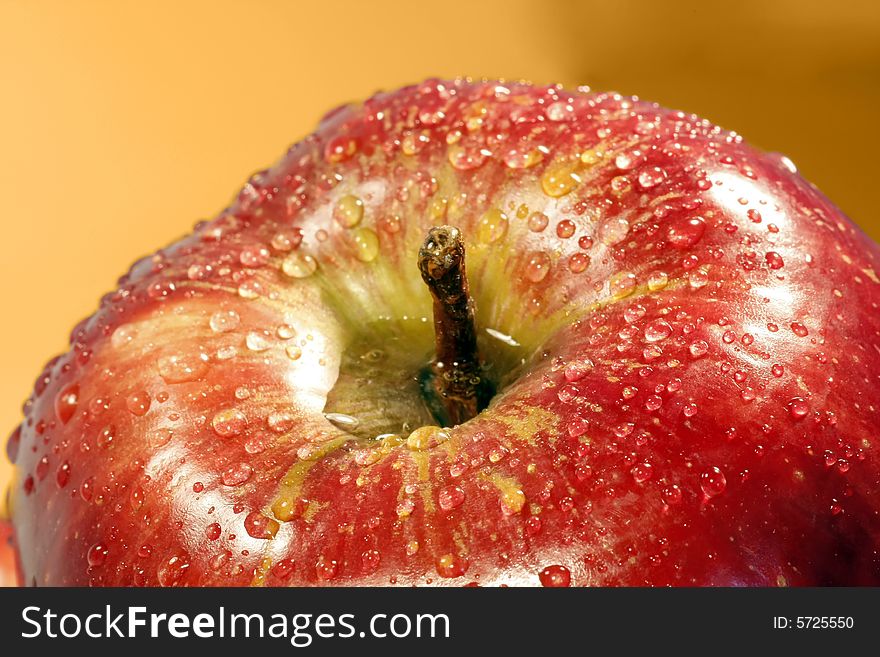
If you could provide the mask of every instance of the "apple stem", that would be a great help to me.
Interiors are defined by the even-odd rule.
[[[430,366],[433,374],[430,385],[440,404],[428,402],[435,415],[439,415],[437,406],[442,407],[442,416],[437,419],[448,425],[460,424],[476,416],[487,404],[492,395],[491,384],[484,378],[478,352],[474,314],[474,303],[470,295],[465,264],[465,249],[460,230],[451,226],[438,226],[430,229],[418,255],[419,270],[433,297],[433,312],[435,333],[436,355]]]

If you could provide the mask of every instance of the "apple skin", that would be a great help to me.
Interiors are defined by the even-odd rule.
[[[497,82],[431,80],[333,111],[273,168],[253,176],[230,207],[180,241],[135,264],[94,315],[73,329],[70,351],[48,363],[24,408],[25,419],[8,444],[16,469],[10,505],[26,585],[755,585],[880,585],[880,278],[879,248],[781,156],[760,152],[702,118],[615,94]],[[430,298],[416,270],[415,253],[429,227],[452,224],[464,232],[478,327],[514,336],[518,349],[485,337],[483,357],[509,373],[488,410],[447,432],[428,429],[378,441],[353,436],[323,416],[347,350],[354,344],[386,346],[387,357],[431,355]],[[359,406],[366,417],[397,392],[381,370],[340,392],[333,411]]]
[[[12,526],[8,521],[0,520],[0,587],[13,587],[19,585],[20,581],[16,560],[16,552],[13,545],[13,533]]]

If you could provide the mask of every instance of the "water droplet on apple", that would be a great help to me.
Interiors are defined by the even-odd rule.
[[[152,402],[150,395],[145,391],[138,391],[130,394],[126,399],[126,406],[130,413],[136,416],[144,416],[149,410]]]
[[[667,239],[672,246],[677,249],[687,249],[695,245],[702,237],[705,231],[706,225],[704,221],[701,217],[695,217],[679,221],[670,227],[667,232]]]
[[[279,560],[272,569],[271,573],[273,576],[281,580],[287,580],[294,571],[295,567],[295,561],[291,558]]]
[[[664,503],[669,506],[674,506],[678,504],[682,501],[683,494],[679,486],[675,484],[671,484],[664,487],[661,492],[661,497]]]
[[[804,337],[808,335],[808,330],[806,326],[802,323],[798,322],[793,322],[790,326],[793,333],[799,337]]]
[[[337,223],[344,228],[352,228],[356,226],[361,222],[364,211],[364,205],[360,198],[353,195],[344,195],[337,203],[333,211],[333,216]]]
[[[569,569],[561,565],[551,565],[543,569],[539,574],[539,581],[543,587],[570,587],[571,575]]]
[[[114,424],[110,424],[106,426],[97,434],[95,442],[97,447],[104,449],[111,446],[115,438],[117,430]]]
[[[653,292],[664,289],[668,283],[668,276],[666,273],[661,271],[662,272],[654,272],[649,275],[647,283],[648,285],[648,289]]]
[[[247,335],[245,341],[246,346],[250,351],[259,352],[266,351],[271,347],[271,343],[265,332],[251,331]]]
[[[55,402],[55,412],[56,416],[62,424],[67,424],[74,414],[77,408],[79,399],[79,386],[75,383],[61,390],[56,397]]]
[[[718,467],[713,466],[703,472],[700,477],[700,486],[706,498],[711,498],[723,493],[726,488],[727,483],[726,478],[722,471]]]
[[[534,283],[539,283],[547,276],[551,263],[550,256],[546,253],[542,251],[533,253],[525,267],[525,277],[530,281]]]
[[[232,487],[237,487],[247,482],[253,476],[253,469],[248,463],[240,462],[227,467],[221,474],[221,481],[225,486]]]
[[[647,462],[634,465],[631,470],[631,474],[637,484],[642,484],[650,480],[653,476],[653,466]]]
[[[132,510],[136,512],[141,508],[145,500],[145,492],[143,488],[139,486],[135,486],[131,491],[129,495],[129,505]]]
[[[190,280],[197,281],[206,279],[210,274],[212,269],[209,265],[207,266],[202,264],[196,263],[187,268],[187,278]]]
[[[244,267],[254,268],[258,268],[263,266],[268,263],[271,255],[269,251],[265,246],[259,245],[251,245],[243,248],[239,256],[239,260]]]
[[[218,412],[212,419],[212,427],[217,434],[222,437],[229,437],[237,435],[243,432],[247,425],[247,418],[239,409],[226,409]]]
[[[356,140],[345,134],[341,134],[329,139],[325,145],[324,150],[324,158],[329,163],[338,163],[349,159],[356,153],[358,145]]]
[[[371,262],[376,259],[379,253],[379,242],[377,234],[371,229],[362,227],[352,231],[352,239],[355,255],[357,259],[363,262]]]
[[[256,539],[270,539],[274,538],[280,526],[276,520],[267,517],[258,511],[253,511],[246,516],[244,523],[245,529],[249,536]]]
[[[265,432],[259,431],[249,436],[245,442],[244,446],[247,453],[252,454],[258,454],[264,452],[267,446],[268,438]]]
[[[438,495],[438,502],[441,508],[445,511],[451,510],[461,505],[465,499],[465,495],[463,491],[460,487],[454,485],[442,488]]]
[[[321,581],[329,581],[334,579],[337,577],[339,569],[339,563],[334,559],[326,558],[322,556],[318,561],[316,565],[316,576]]]
[[[20,424],[19,424],[9,437],[6,446],[6,451],[9,461],[14,464],[17,460],[21,441],[21,432],[22,428]]]
[[[498,209],[494,208],[488,211],[483,215],[478,223],[477,230],[477,236],[479,241],[484,244],[489,244],[497,242],[501,240],[506,236],[509,222],[506,214]]]
[[[634,159],[630,154],[626,153],[619,153],[615,158],[614,162],[616,167],[621,170],[628,170],[633,168],[634,164]]]
[[[781,165],[791,173],[797,173],[798,169],[794,162],[788,157],[784,155],[780,154],[775,154],[778,158],[778,160]]]
[[[109,553],[109,549],[103,542],[99,542],[92,545],[87,552],[87,561],[90,566],[96,568],[100,567],[105,563]]]
[[[567,384],[558,389],[557,396],[560,401],[564,403],[570,403],[576,400],[580,394],[580,391],[575,384]]]
[[[113,333],[111,337],[111,344],[113,348],[119,349],[128,345],[137,337],[138,333],[137,329],[130,325],[124,325],[117,328]]]
[[[698,270],[692,271],[688,274],[688,282],[691,289],[699,289],[706,286],[709,281],[709,277],[706,271],[699,269]]]
[[[773,251],[770,251],[765,254],[765,259],[770,269],[776,270],[780,269],[784,267],[784,262],[782,257],[778,253]]]
[[[614,217],[604,222],[600,227],[597,234],[600,241],[607,246],[611,246],[619,243],[628,235],[630,228],[630,223],[625,217]]]
[[[410,516],[415,508],[415,502],[410,498],[404,498],[398,502],[395,510],[398,517],[405,518]]]
[[[160,300],[161,301],[167,299],[176,289],[176,284],[172,281],[165,280],[152,283],[147,289],[147,295],[152,299]]]
[[[248,280],[241,283],[238,287],[237,291],[239,296],[244,299],[251,300],[259,298],[262,293],[262,284],[257,280]]]
[[[613,432],[615,436],[619,438],[623,438],[627,436],[632,433],[635,427],[634,423],[621,423],[613,428]]]
[[[543,232],[546,228],[549,222],[549,219],[547,215],[541,212],[533,212],[528,216],[527,224],[530,231],[538,233]]]
[[[71,471],[70,463],[67,461],[62,462],[56,471],[56,483],[59,488],[64,488],[69,482]]]
[[[289,277],[296,279],[300,279],[308,277],[316,272],[318,264],[313,256],[296,251],[286,257],[282,263],[282,272]]]
[[[270,242],[271,247],[277,251],[286,253],[300,246],[303,236],[302,230],[298,228],[292,231],[282,231],[275,234],[272,238]]]
[[[585,417],[577,416],[569,422],[566,429],[570,438],[578,438],[584,435],[590,427],[590,423]]]
[[[591,166],[597,164],[605,158],[605,152],[598,148],[590,148],[583,151],[580,156],[581,162]]]
[[[173,555],[162,563],[157,571],[158,584],[163,587],[173,587],[178,585],[184,577],[190,566],[189,556],[185,553],[181,552]]]
[[[556,198],[564,196],[574,190],[581,182],[581,177],[576,173],[577,164],[568,162],[557,162],[548,166],[541,178],[542,188],[547,195]]]
[[[160,375],[166,383],[173,384],[195,381],[203,377],[209,368],[209,356],[199,351],[190,353],[179,353],[162,356],[158,361],[158,370]]]
[[[470,146],[466,147],[458,144],[453,144],[448,151],[448,159],[451,165],[458,170],[467,171],[478,168],[485,162],[487,156],[485,152],[481,149]]]
[[[427,132],[419,133],[410,133],[405,134],[401,141],[401,152],[406,155],[413,155],[421,151],[430,140]]]
[[[543,153],[538,149],[527,146],[522,147],[515,147],[507,150],[503,155],[503,162],[508,168],[515,169],[523,169],[532,167],[541,162],[544,157]]]
[[[709,349],[708,343],[703,340],[697,340],[689,345],[689,352],[692,358],[696,359],[700,358],[704,356],[708,353]]]
[[[173,435],[173,431],[169,428],[161,428],[149,435],[148,441],[150,446],[155,448],[163,446],[169,442]]]
[[[536,536],[541,532],[543,524],[539,516],[529,516],[525,521],[525,532],[530,536]]]
[[[670,336],[672,332],[672,328],[669,323],[659,318],[648,323],[644,330],[644,336],[646,341],[651,342],[658,342],[664,340]]]
[[[439,576],[445,578],[454,578],[462,576],[467,572],[469,564],[467,558],[452,554],[447,554],[442,556],[437,560],[436,569]]]
[[[568,382],[574,382],[583,379],[594,367],[594,363],[588,358],[580,358],[567,363],[563,371],[564,378]]]
[[[35,474],[38,481],[42,481],[48,473],[50,464],[48,455],[44,455],[38,462],[35,470]]]
[[[212,330],[217,333],[228,332],[236,329],[240,324],[240,316],[233,310],[221,310],[212,314],[209,321],[209,325]]]
[[[611,298],[615,300],[619,300],[625,298],[630,295],[635,291],[637,284],[636,276],[630,272],[619,272],[609,279],[609,290]]]
[[[363,552],[361,556],[361,569],[364,574],[371,574],[376,572],[379,567],[381,559],[381,553],[376,549],[368,549]]]
[[[788,409],[791,417],[796,420],[800,420],[807,416],[810,410],[809,403],[801,397],[793,397],[788,403]]]
[[[644,317],[646,313],[646,308],[639,304],[635,304],[628,307],[624,312],[624,320],[630,324],[638,321]]]
[[[662,183],[666,178],[666,172],[662,169],[658,167],[650,167],[640,172],[637,179],[640,186],[644,189],[650,189]]]
[[[80,496],[84,502],[90,502],[93,496],[94,488],[94,477],[89,477],[83,481],[80,487]]]
[[[556,101],[547,106],[545,113],[546,117],[551,121],[558,122],[572,120],[575,116],[575,112],[574,108],[570,103],[563,101]]]
[[[228,550],[223,550],[210,558],[208,563],[210,568],[216,572],[218,572],[232,559],[232,552]]]
[[[287,324],[280,324],[276,329],[276,336],[281,340],[287,340],[291,339],[295,337],[297,333],[294,327]]]
[[[567,239],[573,236],[576,230],[576,226],[573,221],[567,219],[557,222],[556,231],[557,237],[563,239]]]
[[[576,274],[581,273],[586,270],[590,263],[590,258],[588,255],[581,253],[574,253],[569,257],[568,264],[569,271]]]
[[[436,446],[445,442],[449,439],[449,431],[438,426],[428,425],[419,428],[410,433],[406,441],[407,446],[410,450],[417,451],[422,451]]]

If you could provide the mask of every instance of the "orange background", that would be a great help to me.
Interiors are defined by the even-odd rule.
[[[0,198],[4,236],[0,261],[4,311],[0,331],[0,436],[19,422],[21,404],[45,359],[65,348],[68,332],[134,259],[180,236],[197,220],[221,210],[249,173],[277,159],[289,144],[306,134],[324,111],[337,104],[429,76],[499,76],[620,90],[704,115],[765,148],[784,152],[875,239],[880,238],[880,218],[877,213],[880,85],[880,4],[873,2],[742,1],[723,3],[660,1],[471,0],[310,2],[237,0],[150,2],[0,0]],[[11,469],[0,457],[0,490]]]

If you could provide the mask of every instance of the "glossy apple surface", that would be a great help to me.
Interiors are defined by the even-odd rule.
[[[880,306],[880,250],[782,156],[760,152],[702,118],[619,95],[495,82],[429,81],[334,111],[272,169],[254,175],[229,208],[182,240],[135,264],[94,315],[73,330],[70,351],[48,363],[7,448],[17,467],[10,505],[26,584],[42,585],[466,585],[807,585],[880,583]],[[442,223],[462,230],[486,376],[498,390],[488,409],[457,427],[440,430],[426,408],[416,378],[433,353],[430,297],[416,269],[416,253],[429,228]]]

